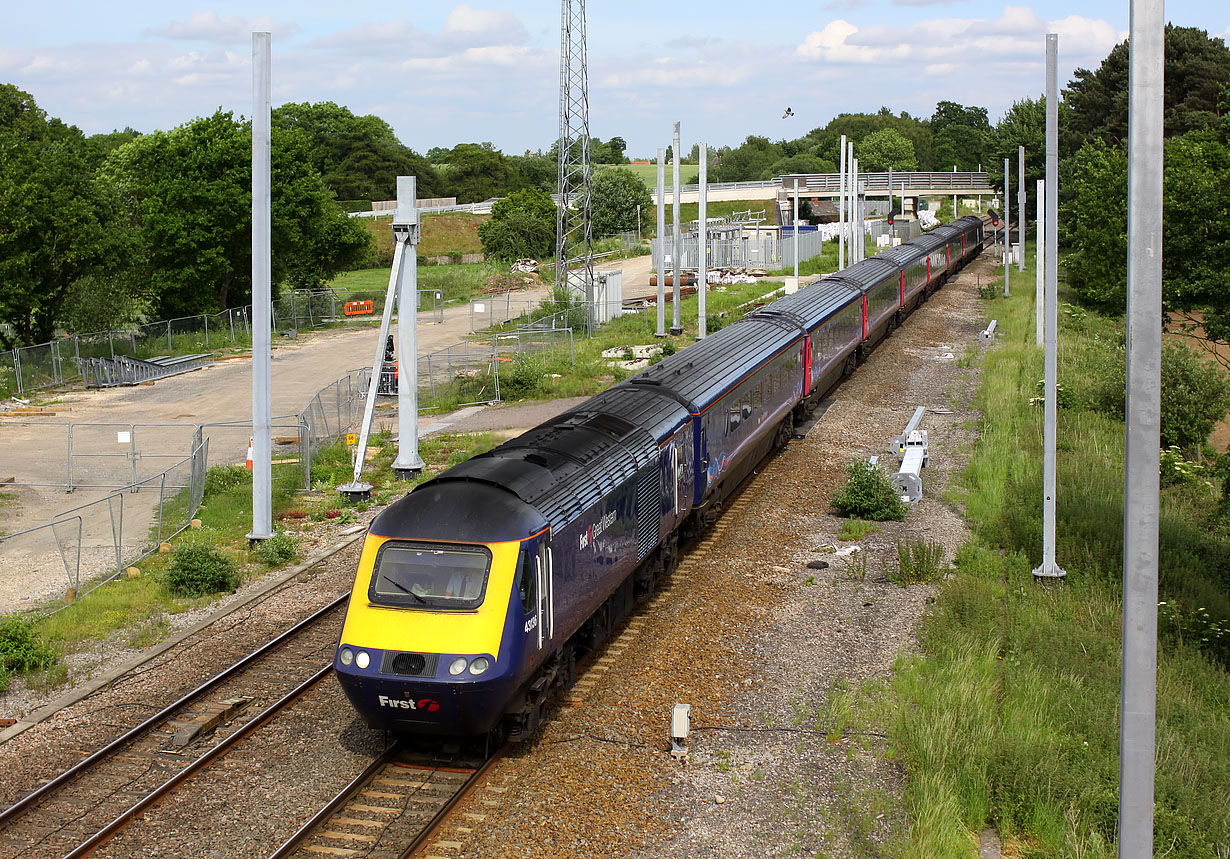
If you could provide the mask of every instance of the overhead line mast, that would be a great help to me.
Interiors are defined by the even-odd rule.
[[[557,253],[556,284],[583,298],[586,306],[587,329],[592,329],[594,320],[593,245],[591,213],[591,182],[585,0],[562,0],[558,164]]]

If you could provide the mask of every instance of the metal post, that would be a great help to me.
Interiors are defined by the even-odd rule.
[[[847,166],[846,136],[842,134],[840,146],[840,170],[839,207],[839,271],[845,267],[846,238],[845,234],[847,221],[846,212]]]
[[[858,177],[857,160],[854,156],[854,145],[852,141],[848,145],[848,162],[850,174],[850,185],[851,243],[850,263],[860,262],[859,251],[860,244],[859,237],[861,231],[860,212],[860,198],[858,184]]]
[[[1046,34],[1046,87],[1045,150],[1046,172],[1045,245],[1044,344],[1045,348],[1044,415],[1044,478],[1043,557],[1041,565],[1032,571],[1036,578],[1063,578],[1067,573],[1055,563],[1055,530],[1057,403],[1057,256],[1058,122],[1057,34]]]
[[[665,162],[665,149],[659,147],[657,163],[657,243],[655,263],[658,284],[657,323],[656,337],[666,337],[665,320],[665,277],[666,273],[664,261],[666,248],[664,186]]]
[[[1004,237],[1003,252],[1004,277],[1003,294],[1004,298],[1010,298],[1009,267],[1012,245],[1010,223],[1010,185],[1009,158],[1004,158]]]
[[[397,176],[397,206],[393,220],[394,239],[408,245],[399,270],[397,300],[398,328],[396,353],[398,362],[398,452],[392,466],[399,479],[411,479],[423,470],[424,464],[418,452],[417,419],[418,360],[417,353],[417,247],[420,238],[416,191],[416,176]]]
[[[697,279],[698,301],[698,339],[702,339],[706,336],[707,272],[707,144],[702,141],[699,145],[699,154],[700,158],[698,184],[698,270]]]
[[[1121,729],[1120,750],[1119,857],[1141,859],[1152,856],[1153,839],[1159,542],[1159,478],[1163,216],[1163,82],[1164,0],[1132,0],[1130,12],[1128,194],[1127,360],[1124,516]]]
[[[673,305],[671,335],[678,335],[682,333],[681,314],[681,269],[680,256],[682,249],[680,237],[681,228],[680,173],[680,122],[675,122],[673,134],[673,157],[672,161],[673,181],[673,217],[672,258],[673,278],[672,299]]]
[[[253,542],[273,537],[272,526],[271,345],[271,33],[255,32],[253,36],[252,202],[252,246],[253,344],[252,373],[253,476],[252,531],[247,537]]]
[[[798,178],[795,176],[794,185],[793,218],[794,260],[794,271],[795,285],[797,289],[799,274],[799,257],[800,253],[799,236],[799,201]]]
[[[1040,178],[1037,182],[1037,202],[1035,256],[1036,279],[1035,300],[1035,315],[1036,345],[1042,347],[1044,342],[1045,318],[1044,314],[1045,304],[1045,256],[1045,180]]]
[[[1021,144],[1018,148],[1018,190],[1017,194],[1018,210],[1018,238],[1019,256],[1017,260],[1018,271],[1024,271],[1024,259],[1026,235],[1025,205],[1026,199],[1024,170],[1025,166],[1025,147]]]
[[[167,325],[168,349],[169,352],[173,351],[172,336],[171,324],[171,320],[167,320]]]

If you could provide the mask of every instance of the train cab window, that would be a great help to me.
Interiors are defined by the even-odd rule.
[[[438,544],[390,542],[385,544],[377,554],[369,591],[369,599],[375,604],[428,609],[476,609],[483,601],[492,556],[486,547]]]

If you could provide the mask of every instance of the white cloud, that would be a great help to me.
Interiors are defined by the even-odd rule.
[[[822,28],[808,34],[796,48],[796,57],[807,62],[905,67],[921,65],[925,68],[945,65],[949,73],[956,73],[964,66],[977,65],[985,69],[989,65],[1035,61],[1040,66],[1044,57],[1044,35],[1049,32],[1059,32],[1061,53],[1067,58],[1103,58],[1113,46],[1127,36],[1107,21],[1074,15],[1050,23],[1040,18],[1030,7],[1006,6],[998,18],[931,18],[903,27],[877,25],[861,28],[843,19],[832,20]]]
[[[250,42],[253,31],[272,31],[276,29],[279,37],[292,35],[299,30],[295,24],[283,23],[276,27],[272,18],[263,16],[248,19],[237,17],[221,18],[216,11],[199,12],[185,21],[173,21],[164,27],[145,29],[143,35],[179,40],[206,41],[221,44],[232,44]]]
[[[442,37],[452,42],[470,45],[513,44],[523,44],[527,38],[525,27],[520,20],[510,13],[502,11],[477,9],[464,5],[458,5],[450,12],[440,33]]]

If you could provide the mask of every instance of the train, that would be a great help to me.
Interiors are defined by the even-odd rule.
[[[978,217],[964,217],[839,271],[743,317],[556,417],[417,486],[374,518],[365,539],[334,659],[335,674],[354,708],[370,727],[403,734],[519,740],[533,735],[555,690],[572,685],[578,658],[595,648],[677,563],[680,541],[707,528],[720,513],[724,502],[765,456],[792,438],[794,426],[921,302],[984,248],[984,223]]]

